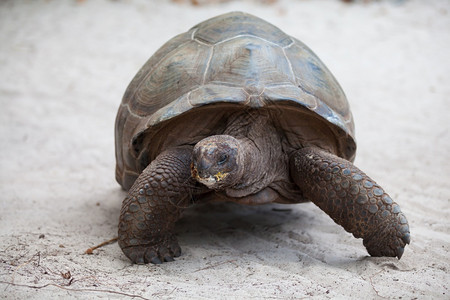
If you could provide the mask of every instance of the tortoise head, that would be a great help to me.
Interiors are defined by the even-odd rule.
[[[239,152],[240,147],[239,142],[236,138],[228,135],[216,135],[205,138],[196,144],[193,151],[193,158],[191,168],[192,176],[199,182],[212,189],[218,190],[234,186],[242,178],[243,172],[243,155]]]

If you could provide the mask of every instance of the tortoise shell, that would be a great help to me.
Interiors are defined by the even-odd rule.
[[[220,134],[227,116],[232,110],[253,109],[273,109],[282,114],[280,126],[283,131],[299,135],[288,141],[296,148],[295,139],[302,139],[301,130],[318,122],[325,124],[331,134],[309,137],[324,129],[308,132],[308,140],[322,142],[321,148],[329,146],[338,156],[353,161],[356,149],[353,118],[345,95],[335,78],[315,54],[300,41],[283,33],[280,29],[257,17],[239,12],[234,12],[212,18],[171,39],[156,52],[138,72],[127,88],[117,115],[115,132],[116,154],[116,179],[125,189],[129,189],[142,170],[163,150],[171,146],[186,144],[194,144],[203,138],[213,134]]]

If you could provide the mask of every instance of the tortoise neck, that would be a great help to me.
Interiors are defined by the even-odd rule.
[[[268,113],[264,111],[247,111],[236,114],[230,117],[224,134],[232,136],[238,140],[239,144],[239,157],[242,176],[238,183],[226,190],[227,195],[231,197],[241,197],[258,192],[267,186],[273,179],[274,170],[280,163],[280,155],[282,152],[280,139]]]

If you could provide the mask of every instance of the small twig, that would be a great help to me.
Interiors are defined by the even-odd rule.
[[[15,268],[15,269],[12,275],[12,282],[14,282],[14,278],[16,273],[23,267],[27,265],[37,256],[38,256],[38,265],[39,267],[40,259],[40,252],[38,252],[32,256],[29,260],[21,264]],[[23,254],[20,258],[24,257],[24,255]]]
[[[212,268],[214,268],[221,265],[228,263],[231,263],[237,261],[235,260],[229,260],[213,265],[212,265],[199,269],[195,271],[194,272],[194,273],[200,271]]]
[[[150,300],[149,299],[142,296],[133,294],[129,294],[121,292],[109,290],[95,289],[81,289],[67,288],[67,287],[52,283],[49,283],[41,286],[37,286],[22,284],[17,284],[12,282],[0,281],[0,283],[2,283],[14,286],[25,287],[37,289],[41,289],[49,286],[53,286],[59,288],[70,291],[81,292],[99,292],[115,294],[129,297],[134,298],[138,298],[146,300]]]
[[[20,260],[29,254],[30,250],[27,250],[25,253],[20,255],[16,258],[15,259],[15,260],[18,264],[19,259]],[[28,264],[39,252],[38,252],[32,256],[30,260],[20,265],[27,264]]]
[[[171,295],[175,290],[177,290],[176,286],[167,296],[166,294],[167,297]]]
[[[40,261],[41,255],[40,257],[40,252],[37,253],[38,257],[38,260],[37,267],[40,267]]]
[[[378,297],[386,299],[386,297],[381,296],[378,291],[375,287],[373,283],[372,279],[379,274],[385,270],[381,270],[369,277],[370,284],[372,288],[375,292]]]
[[[85,254],[93,254],[93,250],[95,250],[96,249],[104,246],[117,241],[118,239],[118,237],[116,237],[114,238],[109,240],[101,243],[101,244],[98,245],[90,248],[85,251]]]

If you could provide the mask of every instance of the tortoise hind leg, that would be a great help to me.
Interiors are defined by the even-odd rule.
[[[142,264],[151,262],[157,264],[166,261],[173,261],[173,257],[180,256],[181,250],[175,237],[172,233],[173,228],[181,213],[181,209],[190,204],[190,199],[195,183],[191,178],[190,167],[192,151],[192,147],[170,149],[160,154],[140,175],[130,190],[122,205],[119,223],[119,244],[126,256],[134,263]]]
[[[401,258],[405,247],[410,241],[410,235],[408,223],[399,206],[391,199],[387,193],[370,178],[350,162],[317,148],[304,148],[297,151],[291,156],[290,163],[291,177],[303,192],[305,196],[325,212],[337,223],[357,238],[363,238],[364,245],[371,256],[388,256]]]

